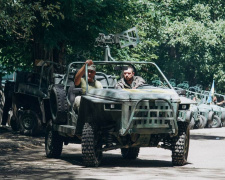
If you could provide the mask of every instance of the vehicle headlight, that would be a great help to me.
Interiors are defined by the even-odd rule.
[[[179,110],[188,110],[190,107],[190,105],[188,104],[180,104],[179,106]]]
[[[122,109],[122,105],[120,104],[105,104],[105,110],[121,110]]]

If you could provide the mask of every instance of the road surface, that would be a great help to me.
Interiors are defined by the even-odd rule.
[[[44,137],[30,137],[11,132],[10,128],[4,128],[0,127],[0,179],[83,179],[94,180],[98,179],[107,180],[125,180],[170,179],[188,180],[192,179],[196,179],[200,180],[205,179],[225,180],[225,127],[222,128],[191,130],[191,136],[188,162],[189,163],[182,167],[173,167],[171,161],[171,151],[158,148],[141,148],[138,159],[136,160],[124,160],[121,155],[119,150],[113,150],[104,153],[101,166],[97,168],[87,168],[82,165],[81,147],[80,145],[70,144],[64,147],[62,155],[60,159],[49,159],[45,157],[44,142]]]

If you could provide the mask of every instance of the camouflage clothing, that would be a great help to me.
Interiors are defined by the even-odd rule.
[[[117,89],[132,89],[134,87],[138,88],[137,87],[144,84],[145,82],[145,81],[142,77],[138,76],[134,76],[133,79],[132,85],[131,83],[130,85],[125,82],[124,78],[123,78],[120,80],[118,82],[115,87]]]

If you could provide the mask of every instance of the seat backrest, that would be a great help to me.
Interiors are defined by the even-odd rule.
[[[55,84],[59,84],[63,81],[64,75],[64,74],[53,73],[54,83]]]
[[[74,84],[70,86],[68,90],[67,97],[68,95],[68,99],[71,105],[72,107],[76,96],[83,94],[82,93],[82,88],[76,88]]]
[[[117,82],[116,78],[110,75],[103,74],[99,73],[96,73],[95,78],[96,80],[100,81],[104,89],[105,88],[114,88],[117,83]]]

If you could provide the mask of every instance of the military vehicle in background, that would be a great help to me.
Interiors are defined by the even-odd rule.
[[[186,87],[184,87],[184,88],[186,92],[185,96],[189,98],[190,99],[194,99],[197,103],[197,105],[192,105],[191,108],[192,113],[193,111],[193,116],[191,121],[190,124],[190,129],[195,129],[207,127],[208,128],[215,128],[224,126],[225,116],[225,108],[219,106],[215,104],[213,104],[217,102],[207,103],[210,91],[204,91],[202,85],[197,84],[197,85],[189,87],[186,91]],[[213,93],[216,98],[220,97],[221,101],[223,101],[225,96],[217,93]],[[182,90],[181,86],[177,87],[174,88],[180,90]],[[182,82],[182,86],[184,86]],[[188,81],[183,81],[186,82]],[[223,105],[222,103],[221,106]]]
[[[188,91],[189,89],[189,91],[201,93],[203,89],[202,85],[198,84],[197,85],[189,87]]]
[[[207,127],[211,128],[212,127],[213,127],[214,112],[213,111],[208,105],[200,104],[202,105],[192,105],[190,109],[193,113],[193,115],[192,119],[190,123],[190,129],[201,129]]]
[[[9,112],[11,108],[12,104],[12,94],[15,81],[15,79],[16,73],[7,74],[6,72],[3,72],[3,77],[1,77],[0,88],[0,125],[6,126],[4,125],[9,125],[9,121],[8,123],[9,117]]]
[[[19,71],[17,72],[16,79],[14,83],[10,88],[11,96],[10,94],[11,101],[12,115],[10,121],[10,125],[14,131],[19,131],[23,134],[28,135],[33,135],[31,136],[38,135],[42,131],[51,117],[49,103],[48,87],[53,84],[59,83],[59,79],[63,79],[63,75],[53,73],[56,71],[62,71],[62,67],[58,64],[50,61],[44,61],[41,66],[40,73]]]
[[[177,88],[186,89],[186,91],[189,87],[189,82],[187,81],[182,81],[184,82],[179,84],[178,83]]]
[[[172,86],[172,87],[176,87],[176,80],[174,79],[170,79],[169,81]]]
[[[2,86],[0,84],[0,125],[1,125],[3,113],[3,110],[5,102],[4,91]]]
[[[96,40],[97,45],[104,47],[106,52],[104,61],[94,61],[97,69],[96,77],[103,85],[104,89],[93,89],[89,90],[87,85],[86,93],[82,94],[81,88],[75,88],[72,80],[70,80],[70,72],[76,73],[84,63],[82,62],[74,62],[68,65],[68,69],[62,84],[53,85],[50,90],[50,106],[52,118],[46,129],[45,146],[46,156],[50,158],[58,158],[61,154],[64,145],[71,143],[81,143],[83,162],[85,166],[95,167],[100,165],[103,151],[121,148],[122,157],[126,159],[137,159],[140,147],[161,147],[172,151],[172,164],[180,166],[186,164],[189,150],[189,130],[188,126],[191,118],[191,112],[189,108],[192,101],[184,97],[180,98],[169,82],[156,64],[149,62],[114,61],[110,54],[110,49],[108,44],[119,44],[121,47],[137,45],[138,39],[136,28],[134,28],[119,34],[106,36],[102,33]],[[129,65],[133,67],[136,75],[140,76],[146,80],[146,84],[135,89],[114,89],[117,80],[121,77],[121,72],[127,69]],[[75,112],[73,108],[73,104],[75,97],[81,95],[81,102],[79,111]],[[156,78],[163,82],[167,82],[167,85],[155,87],[151,82]],[[85,77],[87,81],[87,64],[85,67]]]

